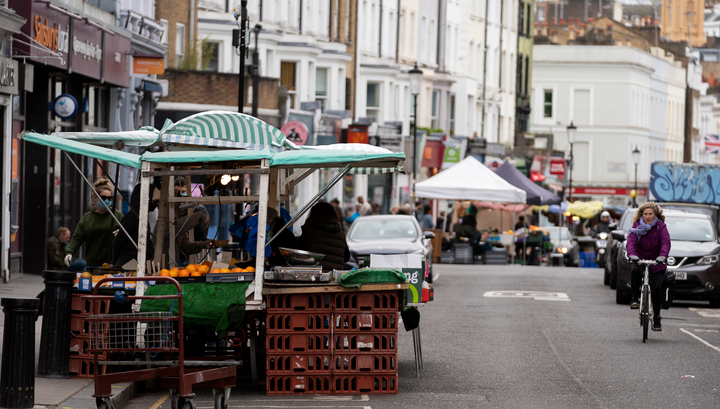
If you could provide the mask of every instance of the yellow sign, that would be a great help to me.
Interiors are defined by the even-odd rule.
[[[164,59],[160,58],[155,58],[137,57],[133,59],[133,72],[137,74],[163,74],[165,69],[165,63]]]

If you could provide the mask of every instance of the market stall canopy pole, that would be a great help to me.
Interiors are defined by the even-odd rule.
[[[98,192],[94,189],[93,185],[85,176],[69,155],[67,152],[63,152],[67,158],[90,188],[93,193],[95,194],[99,201],[102,201]],[[119,227],[126,235],[130,241],[135,247],[137,250],[138,246],[136,243],[119,221],[114,214],[114,212],[110,212],[111,217],[115,220]]]

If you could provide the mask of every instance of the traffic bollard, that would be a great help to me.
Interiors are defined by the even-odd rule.
[[[70,349],[71,303],[73,285],[77,275],[73,273],[58,271],[44,271],[45,293],[43,305],[43,318],[38,366],[38,376],[53,378],[69,378]]]
[[[35,344],[35,324],[40,304],[40,300],[36,298],[1,298],[0,304],[3,308],[4,317],[4,326],[2,360],[0,371],[0,408],[34,408],[34,387],[35,383],[34,370]]]

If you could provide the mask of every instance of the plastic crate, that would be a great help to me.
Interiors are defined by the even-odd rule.
[[[389,375],[342,375],[333,377],[333,395],[381,394],[398,394],[398,378],[397,374]]]
[[[310,312],[315,311],[332,311],[332,297],[328,294],[270,294],[267,300],[267,312],[302,311]]]
[[[397,374],[398,369],[397,364],[397,354],[334,354],[333,359],[332,370],[334,374],[343,373],[364,373],[375,374],[382,373]]]
[[[333,378],[329,375],[300,375],[278,376],[268,375],[266,379],[266,395],[332,395],[333,391],[332,384]]]
[[[453,251],[451,250],[447,250],[441,252],[439,263],[444,264],[454,264],[455,262],[455,255]]]
[[[330,332],[326,334],[297,334],[287,335],[289,334],[276,335],[268,334],[266,337],[266,348],[267,354],[282,353],[302,353],[317,352],[330,353],[331,349],[331,339]]]
[[[317,332],[329,333],[332,319],[332,314],[328,312],[321,312],[319,313],[267,313],[266,328],[268,334],[278,333]]]
[[[473,250],[472,246],[468,243],[457,243],[454,245],[455,251],[455,264],[474,264],[473,255]]]
[[[333,335],[333,350],[334,354],[351,353],[355,354],[360,353],[397,353],[397,333],[369,333],[349,332],[347,333],[339,333]]]
[[[304,373],[307,374],[331,374],[332,356],[329,354],[267,354],[267,361],[266,372],[271,375],[292,374]]]
[[[376,292],[361,292],[339,293],[335,295],[334,312],[347,311],[351,312],[358,311],[397,311],[399,307],[398,293],[395,291],[380,291]]]
[[[333,327],[335,333],[344,332],[370,331],[374,332],[390,332],[397,333],[398,329],[398,312],[368,312],[352,313],[338,312],[334,314]]]
[[[99,310],[95,312],[91,311],[91,300],[87,299],[82,299],[80,295],[87,295],[85,294],[77,293],[73,293],[71,299],[71,312],[74,314],[78,314],[89,315],[93,313],[104,314],[108,314],[110,310],[110,300],[95,300],[94,302],[99,305]]]
[[[85,336],[74,337],[70,338],[70,352],[71,356],[81,355],[85,355],[92,356],[91,353],[87,352],[90,347],[90,339],[89,334]]]
[[[95,374],[96,368],[94,360],[94,356],[70,356],[69,367],[69,374],[71,378],[93,378]],[[103,365],[98,365],[101,374],[106,374],[107,366]],[[98,356],[99,360],[106,360],[107,356],[104,354]]]
[[[70,331],[76,333],[76,335],[83,334],[89,335],[90,331],[90,323],[86,319],[89,315],[81,314],[72,314],[70,321]]]

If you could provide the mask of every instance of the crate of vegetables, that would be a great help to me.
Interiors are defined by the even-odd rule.
[[[190,264],[181,268],[176,267],[169,269],[163,269],[159,271],[159,276],[165,276],[175,278],[180,283],[202,283],[206,282],[206,276],[210,271],[210,266],[205,264]]]
[[[231,268],[214,269],[205,276],[207,283],[225,283],[248,282],[255,280],[255,267],[248,267],[246,268],[237,268],[229,269]]]

